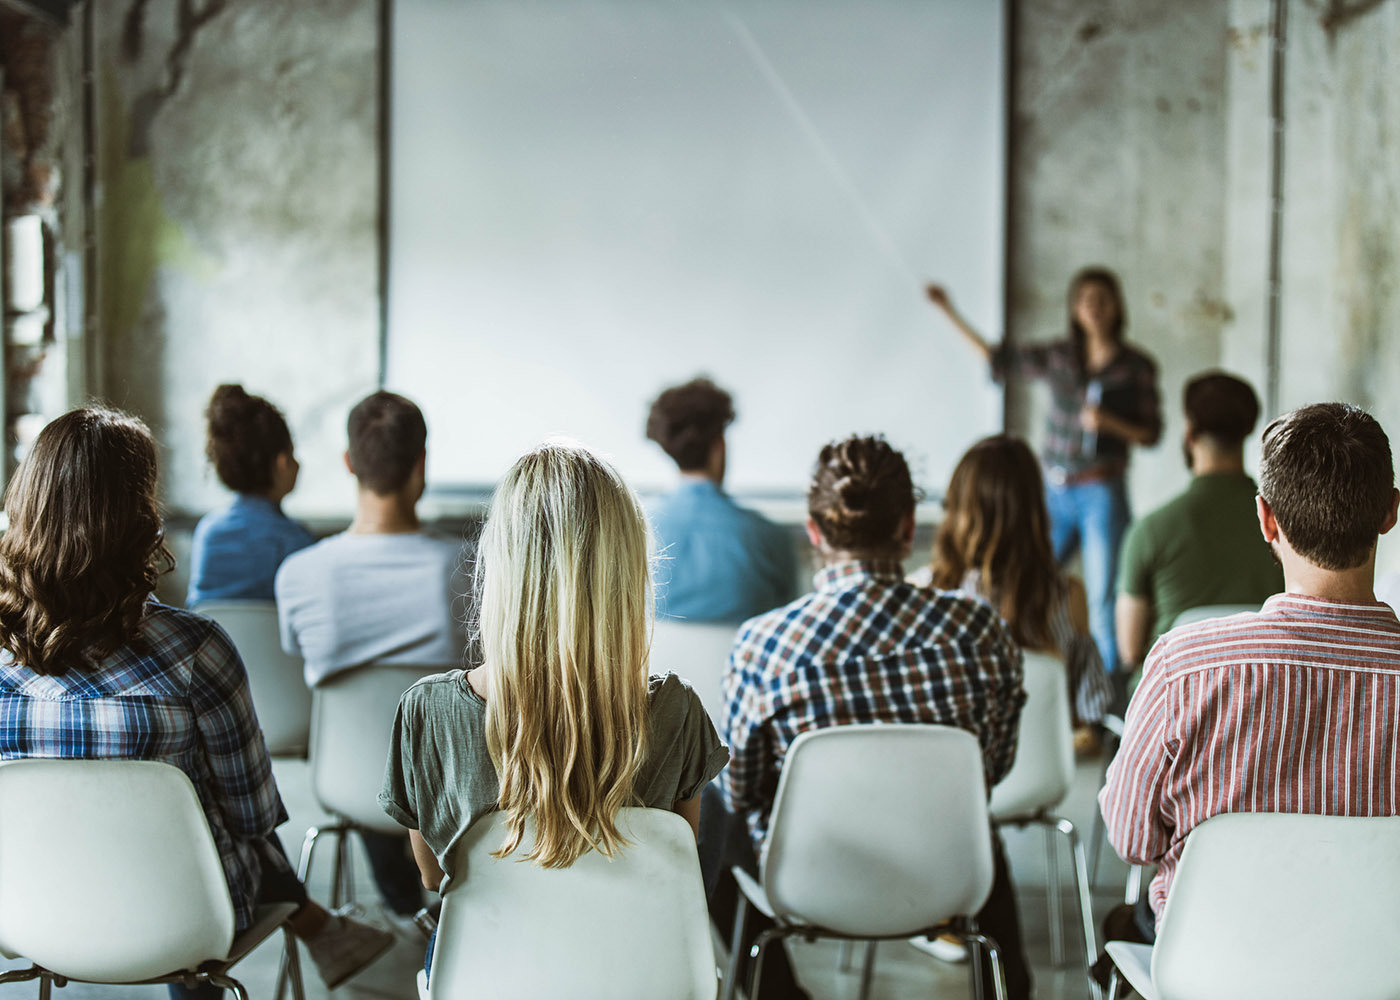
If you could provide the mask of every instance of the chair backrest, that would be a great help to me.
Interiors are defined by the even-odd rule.
[[[304,756],[308,749],[312,698],[303,676],[303,659],[284,652],[281,646],[276,605],[268,601],[208,601],[195,606],[195,612],[215,620],[228,634],[238,651],[248,673],[255,709],[270,753],[274,756]]]
[[[333,674],[314,689],[310,758],[313,791],[322,808],[366,828],[389,834],[402,834],[404,829],[387,816],[376,799],[382,787],[393,722],[400,698],[418,679],[447,669],[440,665],[375,663]]]
[[[713,1000],[717,990],[713,946],[693,831],[682,817],[662,810],[629,808],[620,812],[619,825],[631,844],[612,860],[591,851],[566,869],[544,869],[513,857],[501,861],[490,856],[505,838],[504,814],[491,813],[473,825],[456,848],[456,875],[445,893],[430,975],[430,998],[490,997],[502,1000],[567,997],[577,1000],[651,1000],[662,997],[678,1000]],[[522,854],[534,840],[532,830],[526,834]]]
[[[974,914],[989,895],[993,874],[983,766],[978,742],[970,733],[954,727],[906,724],[838,726],[801,734],[789,748],[779,782],[761,868],[763,887],[778,916],[857,937],[912,936],[954,916]]]
[[[1400,613],[1400,571],[1381,575],[1376,578],[1374,586],[1374,591],[1376,599],[1390,605],[1392,609]]]
[[[1152,962],[1152,977],[1162,1000],[1303,1000],[1322,997],[1375,1000],[1400,996],[1400,964],[1386,942],[1400,941],[1400,817],[1364,818],[1285,814],[1238,813],[1213,817],[1190,832],[1161,922]]]
[[[1068,793],[1074,774],[1073,728],[1064,664],[1057,656],[1041,652],[1025,652],[1024,657],[1024,683],[1027,699],[1021,714],[1016,754],[1011,771],[993,788],[988,809],[995,820],[1034,814],[1057,805]]]
[[[670,619],[660,619],[655,622],[651,651],[650,670],[654,673],[673,672],[687,681],[696,692],[717,729],[724,718],[722,681],[727,662],[737,634],[737,626],[731,623],[691,623]]]
[[[173,765],[150,761],[62,760],[30,758],[0,763],[0,936],[0,948],[70,978],[113,983],[139,981],[226,957],[235,934],[233,907],[220,859],[198,798],[187,776]]]
[[[1175,628],[1215,618],[1227,617],[1236,614],[1260,611],[1260,604],[1225,604],[1221,605],[1205,605],[1187,609],[1179,613],[1171,626]]]

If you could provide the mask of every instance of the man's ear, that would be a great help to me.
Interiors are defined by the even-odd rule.
[[[1272,544],[1279,538],[1279,529],[1273,512],[1267,501],[1261,495],[1256,495],[1256,505],[1258,518],[1262,536],[1267,543]]]
[[[808,539],[814,549],[821,550],[824,548],[825,541],[815,520],[809,516],[805,523],[805,528]]]
[[[343,460],[346,470],[352,475],[356,475],[355,470],[352,464],[349,452],[346,450],[343,454]]]
[[[1397,509],[1400,504],[1400,490],[1393,490],[1389,510],[1379,530],[1379,534],[1384,534],[1390,531],[1397,524]]]

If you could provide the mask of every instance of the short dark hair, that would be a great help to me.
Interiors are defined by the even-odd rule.
[[[1274,420],[1263,433],[1259,491],[1294,550],[1312,563],[1330,571],[1359,567],[1370,555],[1394,498],[1394,473],[1388,438],[1378,423],[1364,410],[1346,403],[1324,403],[1301,407]]]
[[[704,470],[713,446],[735,417],[731,396],[707,378],[701,377],[684,384],[665,389],[651,405],[646,427],[646,437],[658,443],[683,471]]]
[[[827,543],[837,549],[852,551],[876,551],[889,547],[896,540],[902,520],[915,508],[916,496],[905,457],[880,436],[854,436],[824,445],[818,457],[808,491],[809,512]]]
[[[1239,446],[1253,431],[1259,417],[1260,405],[1256,394],[1247,382],[1219,370],[1213,370],[1195,375],[1186,383],[1183,393],[1183,409],[1191,429],[1197,433],[1212,438],[1221,445],[1231,447]]]
[[[278,456],[292,451],[292,440],[285,420],[277,407],[264,398],[248,394],[240,384],[223,384],[216,388],[206,409],[207,429],[206,454],[224,485],[238,493],[261,494],[272,488],[274,465]]]
[[[425,450],[427,426],[419,407],[404,396],[382,390],[368,396],[351,410],[347,424],[350,464],[360,484],[374,493],[384,495],[396,492],[405,486],[418,460]]]

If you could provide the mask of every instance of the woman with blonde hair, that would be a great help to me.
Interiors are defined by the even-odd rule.
[[[954,470],[945,498],[945,512],[933,545],[931,581],[936,588],[965,590],[976,594],[996,608],[1022,649],[1055,653],[1065,661],[1074,715],[1079,723],[1096,723],[1102,718],[1111,691],[1103,663],[1089,630],[1085,585],[1061,571],[1054,557],[1041,473],[1036,458],[1023,440],[1003,434],[978,440],[964,455]],[[1076,742],[1084,749],[1093,748],[1093,731],[1081,730]]]
[[[637,497],[610,465],[579,445],[552,441],[519,459],[496,489],[478,547],[476,578],[481,664],[424,679],[403,695],[395,722],[380,805],[407,829],[427,888],[436,889],[453,876],[452,846],[476,819],[498,808],[507,814],[507,835],[496,854],[505,858],[523,844],[528,823],[535,835],[523,858],[543,867],[567,867],[590,849],[612,856],[627,846],[616,821],[623,806],[639,805],[676,811],[698,829],[700,791],[728,762],[728,755],[695,693],[675,674],[648,675],[652,595],[645,516]]]

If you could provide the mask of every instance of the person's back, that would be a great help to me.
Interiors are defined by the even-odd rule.
[[[734,418],[731,397],[705,378],[665,390],[651,406],[646,433],[676,462],[682,478],[677,489],[652,505],[651,519],[657,542],[656,615],[692,621],[740,621],[789,601],[796,593],[796,560],[791,538],[782,528],[734,502],[722,489],[726,460],[725,428]]]
[[[462,664],[466,642],[467,589],[462,544],[457,540],[422,532],[390,534],[337,534],[289,557],[276,576],[276,594],[284,648],[304,658],[307,684],[311,686],[340,671],[373,662],[454,666]]]
[[[282,513],[280,502],[296,485],[299,467],[293,453],[291,437],[283,416],[268,400],[247,394],[240,385],[224,384],[215,389],[206,412],[208,426],[206,452],[222,483],[237,495],[229,507],[204,515],[195,527],[190,554],[190,581],[186,601],[189,607],[211,600],[273,600],[275,572],[287,556],[313,543],[312,534]]]
[[[1357,408],[1323,403],[1286,414],[1265,430],[1257,511],[1262,535],[1282,561],[1287,591],[1269,598],[1261,611],[1212,620],[1170,632],[1154,646],[1128,712],[1124,740],[1099,798],[1110,840],[1125,860],[1159,865],[1147,899],[1159,919],[1185,842],[1193,827],[1219,812],[1258,811],[1367,816],[1393,814],[1398,806],[1394,762],[1400,758],[1400,624],[1391,608],[1373,598],[1376,537],[1395,525],[1397,501],[1388,441],[1377,423]]]
[[[1189,379],[1182,394],[1186,426],[1182,452],[1194,477],[1185,491],[1132,525],[1124,542],[1119,577],[1119,594],[1115,612],[1118,643],[1125,664],[1139,664],[1156,637],[1166,633],[1184,610],[1211,605],[1258,605],[1283,588],[1283,573],[1259,534],[1255,505],[1256,485],[1244,472],[1243,442],[1252,433],[1260,411],[1257,397],[1247,382],[1223,372],[1209,371]]]

